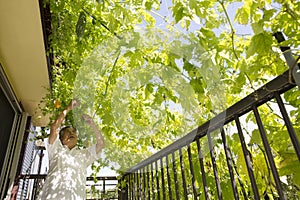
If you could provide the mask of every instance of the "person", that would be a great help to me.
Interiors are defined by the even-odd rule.
[[[58,131],[67,114],[75,107],[80,105],[80,102],[76,100],[72,100],[68,106],[59,114],[55,121],[51,124],[47,147],[49,162],[49,171],[42,189],[37,199],[42,200],[60,200],[64,199],[69,200],[80,200],[86,198],[86,192],[85,188],[86,184],[86,168],[96,160],[100,158],[101,151],[104,147],[104,139],[99,129],[90,116],[86,115],[83,115],[82,119],[92,128],[95,134],[96,142],[97,143],[86,149],[80,149],[76,148],[78,137],[77,131],[74,127],[68,126],[63,127]]]

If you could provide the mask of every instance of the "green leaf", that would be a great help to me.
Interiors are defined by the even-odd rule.
[[[149,25],[154,26],[156,21],[154,17],[150,14],[147,12],[143,12],[143,14],[145,21],[149,23]]]
[[[300,185],[300,174],[298,170],[294,175],[293,178],[294,182],[298,187],[299,189]],[[297,167],[296,165],[295,167]],[[299,168],[299,165],[298,166]],[[298,193],[299,195],[299,192]]]
[[[147,84],[145,90],[145,94],[146,98],[149,98],[150,94],[152,94],[154,90],[153,88],[153,84],[149,84],[151,83]]]
[[[196,0],[189,0],[189,7],[192,9],[196,9],[194,10],[198,9],[197,2]]]
[[[270,10],[265,9],[264,11],[263,20],[266,21],[270,20],[274,15],[276,13],[276,9],[268,9]]]
[[[200,94],[204,93],[204,89],[202,83],[200,79],[193,79],[190,81],[190,85],[191,84],[193,88],[196,93],[200,93]]]
[[[250,140],[250,144],[261,144],[261,139],[260,134],[258,129],[256,129],[252,131],[251,139]]]
[[[265,33],[267,32],[263,32],[258,34],[252,37],[249,49],[247,51],[247,57],[249,57],[255,54],[259,54],[261,56],[267,55],[270,53],[272,45],[272,41],[273,42],[271,34]]]
[[[263,29],[263,25],[262,21],[260,21],[258,22],[252,23],[251,26],[254,33],[255,34],[259,34],[263,32],[264,30]]]
[[[243,6],[245,7],[238,8],[236,13],[235,20],[235,21],[239,21],[237,22],[244,25],[248,24],[248,22],[250,14],[250,9],[251,8],[247,7]]]
[[[151,1],[147,1],[146,0],[145,5],[146,10],[151,10],[153,2]]]
[[[299,167],[299,160],[297,158],[296,154],[293,152],[289,152],[285,151],[287,152],[280,152],[281,160],[278,165],[279,173],[281,176],[286,175],[299,173],[300,172],[296,169]]]
[[[175,18],[175,22],[178,23],[184,16],[184,8],[181,2],[178,1],[173,8],[173,14]]]
[[[245,74],[244,73],[240,73],[236,79],[235,80],[236,85],[233,89],[232,92],[235,93],[240,93],[242,90],[242,88],[238,86],[241,85],[245,84],[246,80]]]

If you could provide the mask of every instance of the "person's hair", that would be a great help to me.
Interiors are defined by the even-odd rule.
[[[59,135],[59,139],[61,139],[62,138],[64,134],[66,129],[71,128],[76,131],[77,131],[77,129],[71,126],[67,126],[63,127],[61,130],[60,128]]]

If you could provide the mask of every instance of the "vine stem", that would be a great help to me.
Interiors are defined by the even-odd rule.
[[[100,23],[101,26],[103,27],[109,32],[119,39],[121,39],[123,38],[116,33],[110,30],[104,23],[99,20],[93,15],[90,13],[84,8],[82,8],[83,11],[92,18]]]
[[[230,26],[231,32],[231,36],[232,50],[234,55],[237,60],[239,60],[239,58],[236,52],[235,46],[234,43],[234,39],[235,31],[231,22],[230,18],[226,9],[223,1],[219,0],[218,1],[222,7],[225,14],[227,20]]]
[[[107,81],[106,84],[104,95],[104,97],[106,97],[108,89],[112,75],[113,71],[114,71],[118,60],[121,52],[120,48],[117,55],[117,56],[115,60],[109,76]],[[99,104],[92,117],[93,118],[94,118],[96,114],[99,109],[101,104]]]
[[[232,158],[234,158],[233,154],[229,148],[228,150],[230,155],[232,159],[233,168],[234,168],[236,175],[237,173],[237,178],[241,188],[244,199],[248,199],[248,197],[243,181],[238,171],[238,168],[236,163],[234,159]]]

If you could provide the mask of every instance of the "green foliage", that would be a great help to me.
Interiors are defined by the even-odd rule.
[[[183,89],[177,91],[172,87],[167,87],[172,81],[164,85],[148,82],[150,73],[132,79],[138,88],[132,86],[127,92],[135,95],[129,101],[128,110],[120,110],[128,112],[133,122],[143,127],[150,123],[153,116],[149,109],[155,105],[164,105],[180,103],[185,109],[189,107],[189,102],[195,103],[199,112],[191,117],[198,126],[261,86],[265,83],[288,69],[272,33],[279,31],[283,32],[287,39],[283,44],[291,47],[293,55],[299,55],[300,33],[300,2],[289,0],[264,1],[214,0],[172,0],[169,5],[168,16],[162,16],[159,11],[164,5],[165,1],[99,1],[67,0],[63,1],[47,0],[51,11],[52,33],[49,38],[50,50],[54,57],[52,89],[42,102],[42,111],[52,119],[65,107],[73,96],[74,87],[84,89],[84,84],[88,89],[81,98],[87,106],[93,97],[93,116],[98,119],[106,140],[106,160],[98,161],[102,164],[93,167],[96,173],[101,166],[107,166],[109,162],[117,163],[120,173],[171,143],[189,131],[184,128],[184,115],[179,112],[174,112],[167,106],[159,110],[164,112],[163,125],[159,130],[143,137],[118,128],[115,111],[116,103],[122,103],[125,91],[117,94],[119,79],[130,73],[136,73],[140,67],[149,65],[161,68],[167,66],[178,73],[194,91]],[[287,195],[292,198],[299,190],[299,166],[281,119],[276,115],[271,114],[270,107],[262,107],[260,111],[280,176],[286,179],[285,188]],[[273,179],[270,175],[270,167],[266,161],[266,157],[258,129],[254,128],[247,132],[249,139],[247,143],[252,157],[261,196],[276,197]],[[233,159],[239,194],[245,198],[253,195],[239,139],[235,131],[231,131],[227,136]],[[300,128],[299,91],[292,90],[284,94],[284,101],[291,106],[289,113],[298,136]],[[232,194],[228,172],[223,169],[225,154],[222,150],[222,145],[215,146],[217,154],[217,164],[220,175],[222,189],[225,199],[230,199]],[[211,159],[204,157],[207,175],[207,181],[211,198],[216,198],[215,183],[213,176]],[[151,32],[156,25],[172,33],[173,40],[166,40],[164,32]],[[83,85],[75,79],[84,69],[89,72]],[[196,187],[201,191],[200,198],[204,198],[202,181],[197,178]],[[69,115],[65,123],[76,124],[76,116]],[[142,28],[148,37],[145,41],[143,35],[132,30]],[[93,74],[102,75],[94,82],[89,81]],[[255,121],[254,116],[248,115],[246,121],[250,123]],[[196,164],[195,170],[199,179],[200,166]],[[82,145],[88,140],[87,135],[82,137]],[[165,80],[172,80],[169,74],[165,73]],[[106,44],[105,49],[96,49],[102,44]],[[114,99],[116,94],[120,98],[119,102]],[[123,52],[115,47],[124,47]],[[174,37],[180,34],[185,36],[183,41],[183,37]],[[132,33],[129,37],[124,39],[127,33]],[[197,153],[192,160],[198,160]],[[185,166],[190,165],[185,158]],[[89,66],[95,66],[91,72]],[[195,152],[195,145],[191,150]]]

